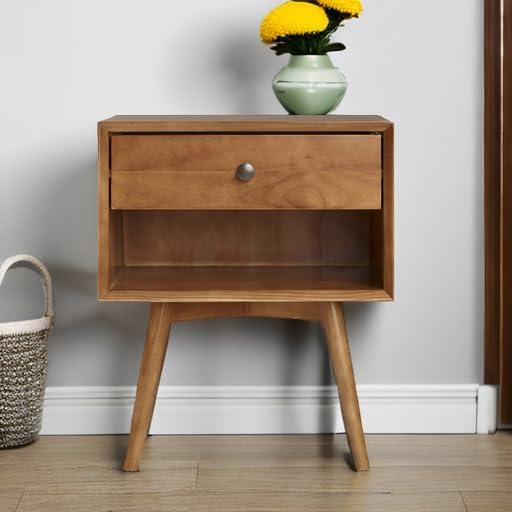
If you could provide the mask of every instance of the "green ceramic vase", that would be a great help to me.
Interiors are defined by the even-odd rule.
[[[291,55],[288,63],[276,76],[273,83],[273,90],[280,103],[290,114],[303,115],[310,115],[327,114],[336,108],[340,103],[345,95],[348,85],[345,76],[333,65],[328,55]]]

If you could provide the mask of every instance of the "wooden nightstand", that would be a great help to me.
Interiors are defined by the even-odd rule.
[[[367,470],[368,462],[342,307],[343,301],[385,301],[393,299],[393,124],[378,116],[207,116],[116,116],[99,124],[99,299],[118,301],[145,301],[151,303],[147,337],[141,364],[127,455],[122,469],[136,472],[151,419],[172,322],[214,317],[259,316],[309,320],[323,323],[338,387],[345,426],[356,470]]]

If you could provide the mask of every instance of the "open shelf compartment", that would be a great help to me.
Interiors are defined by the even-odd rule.
[[[176,210],[111,210],[108,280],[103,290],[100,285],[100,298],[106,300],[188,301],[192,302],[225,301],[379,301],[392,299],[392,292],[384,287],[382,220],[381,211],[369,210],[312,211],[304,210],[186,211]]]

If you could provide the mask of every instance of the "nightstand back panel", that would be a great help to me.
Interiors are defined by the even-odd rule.
[[[370,213],[366,211],[152,211],[125,211],[124,216],[124,265],[131,266],[335,266],[368,266],[370,262]]]

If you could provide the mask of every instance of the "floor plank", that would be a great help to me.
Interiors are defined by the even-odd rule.
[[[508,512],[512,511],[512,493],[502,492],[478,492],[466,491],[461,494],[465,504],[467,512]]]
[[[97,492],[112,492],[123,493],[130,490],[135,485],[144,488],[145,492],[166,490],[167,492],[179,490],[189,490],[195,488],[196,484],[199,453],[189,456],[190,450],[186,447],[186,453],[177,449],[173,451],[168,449],[166,454],[158,453],[159,446],[165,439],[152,445],[148,442],[148,450],[141,464],[142,472],[135,474],[122,472],[119,468],[126,448],[127,436],[66,436],[52,437],[41,438],[33,444],[13,450],[4,450],[0,452],[0,487],[14,486],[31,487],[42,493],[52,492],[63,484],[74,485],[78,488],[94,487]]]
[[[165,511],[230,512],[274,512],[283,511],[306,512],[337,512],[341,510],[355,512],[465,512],[464,505],[459,493],[422,494],[386,494],[318,493],[305,495],[293,493],[267,493],[189,494],[183,495],[160,493],[125,493],[120,496],[115,494],[97,494],[91,489],[86,493],[64,488],[57,493],[40,495],[37,491],[28,491],[23,495],[18,512],[118,512],[143,510],[147,512]]]
[[[370,494],[352,493],[317,493],[311,494],[281,493],[248,493],[244,494],[223,494],[203,496],[208,508],[208,512],[278,512],[282,511],[305,512],[337,512],[341,511],[358,512],[465,512],[463,501],[458,493],[424,494],[399,494],[377,493]]]
[[[23,488],[17,487],[11,488],[0,488],[0,512],[16,512],[17,508],[19,502],[23,492]]]
[[[166,493],[164,489],[160,492],[143,493],[138,490],[112,494],[103,492],[96,492],[94,487],[88,489],[86,493],[76,489],[64,487],[53,493],[41,494],[36,490],[28,490],[24,493],[17,512],[147,512],[208,512],[207,506],[195,495]]]
[[[495,435],[391,435],[367,436],[367,440],[372,459],[372,467],[409,466],[467,466],[490,467],[512,467],[512,432],[499,432]]]
[[[289,466],[344,466],[349,450],[345,435],[329,435],[313,436],[309,435],[277,436],[171,436],[150,436],[145,445],[142,463],[146,468],[156,468],[171,461],[196,463],[200,460],[203,465],[260,466],[278,465]],[[495,436],[455,435],[366,435],[372,467],[415,466],[455,466],[512,467],[512,432],[500,432]],[[0,465],[14,462],[21,463],[52,458],[52,465],[66,464],[70,460],[79,460],[83,463],[98,464],[119,467],[127,447],[127,436],[44,436],[31,445],[14,450],[0,450]],[[55,450],[57,444],[60,450]]]
[[[99,466],[85,466],[78,464],[53,468],[50,462],[40,466],[25,469],[15,468],[7,474],[3,471],[0,477],[1,485],[5,486],[16,481],[26,489],[45,494],[57,493],[63,484],[76,491],[93,489],[95,493],[105,494],[130,492],[136,488],[142,493],[167,491],[190,490],[196,487],[197,471],[197,466],[177,467],[170,466],[157,470],[144,470],[139,473],[125,473],[116,468],[112,469]]]
[[[120,467],[127,448],[128,440],[127,435],[99,435],[95,436],[42,436],[35,442],[29,445],[14,449],[0,451],[0,470],[3,464],[17,464],[22,465],[36,463],[47,460],[51,460],[52,466],[68,465],[71,461],[79,461],[83,464],[92,464],[113,467]],[[199,450],[192,436],[149,436],[144,449],[143,461],[147,468],[157,467],[161,464],[167,464],[171,461],[176,462],[189,462],[194,464],[199,461]]]
[[[371,468],[369,472],[355,473],[344,467],[318,467],[314,468],[302,467],[258,467],[254,468],[204,467],[199,464],[198,488],[212,492],[225,492],[225,488],[235,492],[271,492],[278,488],[285,492],[307,493],[314,492],[433,492],[472,490],[497,492],[512,487],[512,468],[504,468],[456,467],[409,467]]]
[[[349,455],[349,450],[345,435],[299,436],[219,436],[213,444],[209,436],[184,436],[182,440],[183,446],[192,443],[200,452],[200,459],[202,466],[228,465],[232,467],[279,466],[344,466]],[[372,435],[366,436],[372,468],[402,466],[468,466],[491,467],[512,467],[512,433],[500,433],[496,436],[450,435],[427,436],[423,435],[409,436]],[[171,446],[165,448],[158,446],[171,456],[176,447]]]

